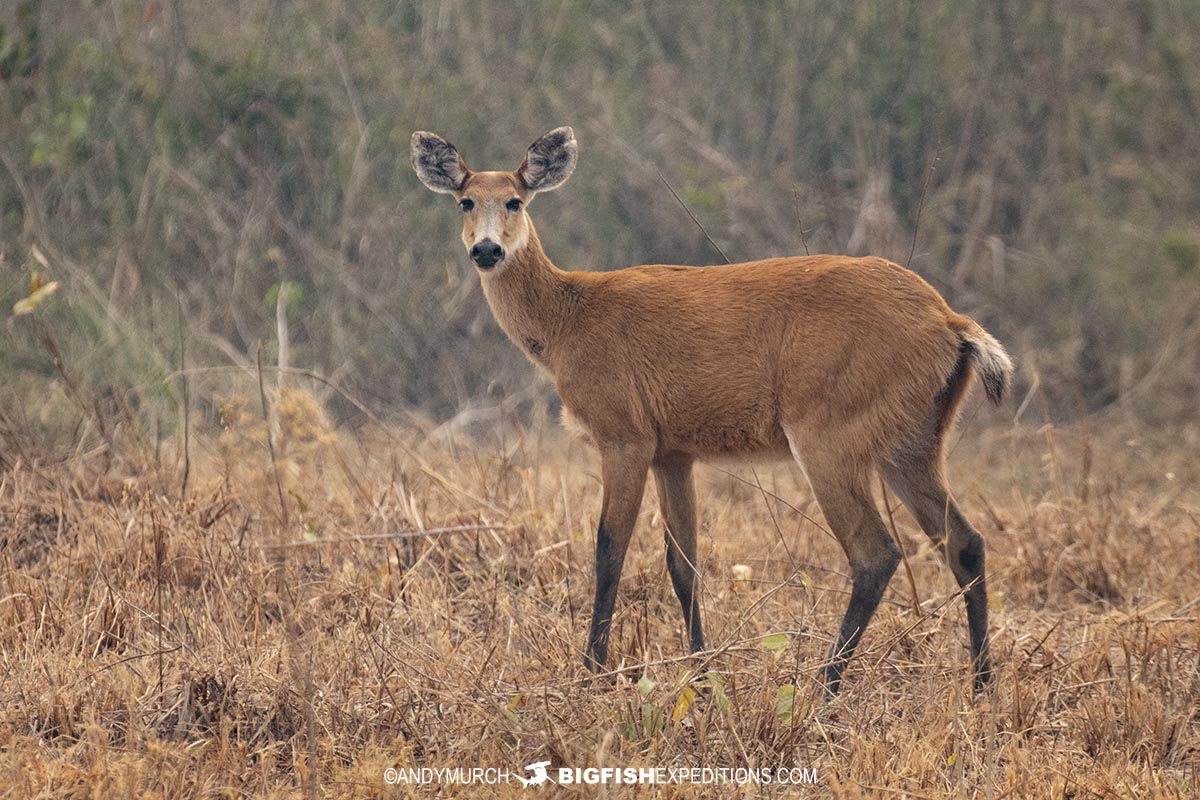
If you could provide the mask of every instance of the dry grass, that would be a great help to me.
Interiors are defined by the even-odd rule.
[[[124,480],[20,464],[0,476],[3,584],[0,588],[0,794],[13,797],[453,795],[456,788],[385,786],[387,766],[522,768],[545,757],[556,766],[815,767],[821,780],[808,797],[1189,797],[1200,788],[1200,622],[1196,429],[1157,439],[1125,428],[1094,439],[1084,430],[991,429],[970,435],[954,456],[955,490],[988,542],[997,679],[994,694],[971,699],[964,614],[950,574],[902,510],[895,517],[923,601],[918,615],[902,570],[895,579],[835,702],[819,703],[813,678],[846,599],[845,562],[796,472],[782,467],[703,469],[703,609],[713,655],[697,664],[684,658],[681,617],[662,563],[662,524],[649,500],[624,573],[609,664],[626,667],[621,676],[585,687],[579,666],[592,589],[591,557],[599,490],[593,457],[552,430],[489,443],[422,443],[414,433],[336,434],[328,430],[317,407],[298,394],[283,397],[274,436],[291,524],[284,529],[262,419],[235,402],[227,410],[223,435],[198,437],[188,498],[180,501],[178,474],[164,467]],[[686,684],[688,667],[716,676],[698,695]],[[781,788],[747,786],[741,796],[784,796]],[[643,788],[664,797],[691,794],[689,787]],[[472,790],[507,795],[523,791],[515,784]]]

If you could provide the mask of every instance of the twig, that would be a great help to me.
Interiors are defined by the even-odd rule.
[[[755,484],[762,495],[763,501],[778,537],[789,559],[789,563],[794,571],[798,571],[797,563],[790,548],[787,543],[770,502],[766,491],[761,482],[756,470],[752,467],[751,472],[754,477]]]
[[[798,187],[793,183],[793,196],[798,228],[806,256],[811,254],[808,247],[800,213],[800,205]]]
[[[895,523],[887,486],[881,475],[879,479],[882,492],[883,503],[887,513],[889,527],[898,547],[911,589],[913,609],[920,618],[921,614],[921,604],[915,579],[906,551],[900,538],[898,529]]]
[[[908,267],[914,255],[917,241],[922,210],[927,188],[936,169],[937,158],[935,158],[926,174],[919,199],[915,221],[912,241],[909,255],[904,266]]]
[[[161,649],[155,652],[139,653],[120,658],[113,662],[105,665],[90,673],[81,677],[69,686],[72,687],[89,680],[100,674],[123,664],[142,659],[157,656],[161,658],[162,655],[177,652],[183,648],[184,644],[178,644],[165,650]]]
[[[671,185],[661,170],[656,167],[656,170],[660,178],[672,194],[692,220],[700,229],[708,241],[720,254],[727,264],[732,263],[729,258],[723,250],[711,237],[703,225],[688,207],[680,196]]]
[[[728,652],[734,652],[748,645],[756,644],[773,633],[768,633],[735,640],[731,638],[719,646],[688,654],[651,660],[645,660],[602,672],[587,675],[574,681],[575,685],[586,684],[634,672],[645,672],[648,668],[688,662],[699,661],[699,665],[689,669],[695,676],[701,676],[707,671],[710,664],[718,657]],[[816,672],[821,666],[817,665],[805,671]],[[750,652],[762,652],[761,647],[753,647]],[[801,635],[801,631],[789,635]],[[784,630],[776,633],[790,633]]]
[[[287,570],[281,569],[276,571],[279,584],[277,590],[281,605],[285,609],[283,617],[288,669],[292,682],[292,690],[302,699],[305,729],[305,742],[308,760],[305,778],[309,799],[319,797],[318,784],[317,723],[314,697],[313,662],[316,656],[317,644],[310,641],[306,652],[302,638],[309,638],[309,632],[302,628],[299,613],[302,598],[297,595],[308,592],[305,582],[298,582],[294,587],[286,579]],[[259,347],[259,358],[261,362],[261,341]]]
[[[156,600],[158,617],[157,634],[157,650],[158,690],[160,703],[162,702],[164,687],[163,639],[164,621],[164,608],[162,587],[163,577],[164,547],[163,532],[156,510],[151,507],[151,522],[153,531],[156,579]]]
[[[257,374],[264,421],[266,425],[266,438],[274,475],[282,516],[283,527],[288,527],[288,513],[286,501],[282,488],[282,484],[274,444],[268,404],[263,379],[262,350],[262,342],[258,341],[256,353]]]
[[[279,290],[277,294],[275,311],[276,317],[277,349],[277,356],[278,370],[276,374],[277,382],[277,391],[283,391],[289,355],[289,331],[287,319],[287,286],[283,278],[283,271],[281,267],[280,272]]]
[[[762,488],[734,473],[713,464],[708,464],[709,467],[751,487],[758,488],[772,498],[782,503],[801,517],[812,524],[835,541],[837,540],[830,530],[810,516],[778,495]]]
[[[742,615],[740,621],[727,636],[725,642],[717,647],[683,656],[662,659],[652,662],[646,662],[591,675],[576,681],[576,683],[587,683],[591,681],[620,675],[633,670],[640,670],[646,667],[688,661],[699,660],[699,664],[693,669],[694,674],[700,675],[707,671],[710,664],[721,655],[737,647],[762,640],[763,636],[756,636],[740,639],[736,638],[758,611],[778,592],[791,585],[791,581],[798,576],[800,572],[796,572],[766,591],[750,605]]]
[[[410,540],[446,534],[473,532],[485,530],[507,530],[507,525],[496,525],[480,524],[428,529],[416,531],[407,531],[388,533],[368,534],[346,537],[333,537],[292,542],[266,543],[261,546],[265,548],[274,548],[297,547],[324,544],[331,544],[353,542],[389,540]]]
[[[873,662],[872,668],[876,668],[886,660],[889,653],[895,645],[925,623],[927,617],[921,616],[917,620],[900,632],[890,637],[887,647],[882,649],[882,655]],[[966,585],[948,594],[935,608],[931,609],[928,617],[930,618],[947,607],[956,598],[964,596],[979,582],[980,578],[976,578]]]
[[[962,440],[966,432],[971,426],[979,411],[983,407],[985,400],[981,398],[965,421],[958,426],[958,435],[954,443],[947,453],[947,458],[954,453],[958,445]]]
[[[90,417],[95,423],[99,433],[105,444],[105,473],[111,465],[112,454],[115,450],[114,443],[97,402],[90,406],[85,401],[80,387],[67,372],[61,352],[47,325],[35,317],[32,321],[35,329],[45,348],[58,375],[62,379],[66,394],[77,403],[85,417]]]
[[[176,296],[177,302],[177,331],[179,347],[180,368],[179,372],[182,377],[183,453],[183,468],[181,480],[181,489],[180,500],[186,499],[186,495],[190,472],[190,408],[189,385],[186,368],[186,357],[182,298],[177,288]]]

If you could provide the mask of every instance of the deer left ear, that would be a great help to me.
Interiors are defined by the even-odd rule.
[[[521,165],[516,172],[517,176],[530,192],[540,192],[552,190],[563,184],[570,177],[577,163],[578,147],[572,128],[564,126],[553,130],[540,138],[530,146]]]
[[[413,168],[424,185],[434,192],[456,194],[461,190],[470,174],[469,170],[455,147],[447,141],[434,134],[418,130],[411,137],[411,161]]]

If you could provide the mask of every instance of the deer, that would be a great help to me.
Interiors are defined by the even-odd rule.
[[[832,697],[902,557],[872,498],[872,478],[881,475],[946,559],[965,600],[974,688],[980,692],[991,678],[984,539],[960,511],[945,480],[946,442],[974,373],[991,401],[1000,404],[1011,381],[1013,365],[1003,346],[972,319],[952,311],[941,295],[915,272],[881,258],[828,255],[776,258],[716,266],[646,265],[606,271],[561,270],[546,256],[527,208],[535,197],[564,185],[576,167],[579,148],[572,128],[560,126],[533,142],[515,171],[472,171],[451,142],[420,130],[411,139],[411,164],[425,188],[454,197],[462,213],[462,240],[499,327],[551,380],[562,404],[564,425],[599,451],[602,496],[595,548],[595,594],[583,666],[593,674],[604,671],[619,581],[649,475],[653,473],[665,528],[666,567],[683,615],[691,653],[704,651],[697,554],[698,511],[693,468],[698,461],[793,460],[800,468],[830,529],[849,561],[852,585],[846,612],[818,678]]]

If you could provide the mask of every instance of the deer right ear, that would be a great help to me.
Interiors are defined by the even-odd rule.
[[[456,194],[461,190],[470,174],[469,170],[455,147],[447,141],[432,133],[417,130],[411,137],[411,162],[415,172],[426,187],[435,192],[450,194]]]

